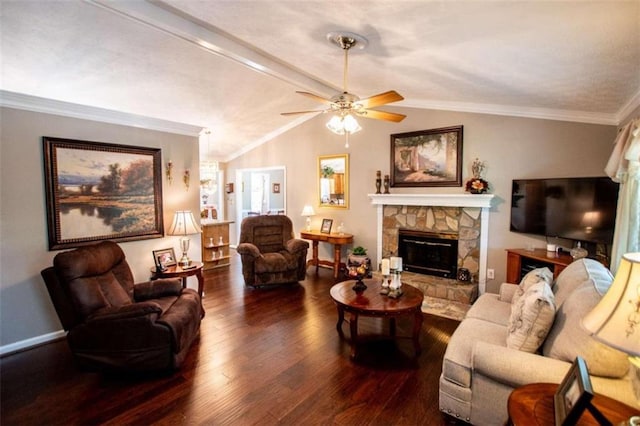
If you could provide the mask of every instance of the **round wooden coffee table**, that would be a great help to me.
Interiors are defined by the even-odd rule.
[[[341,338],[344,338],[342,327],[345,312],[350,313],[351,359],[355,358],[357,354],[358,334],[357,326],[359,316],[376,317],[388,317],[390,321],[390,334],[395,338],[396,318],[405,315],[414,315],[412,339],[417,357],[421,352],[419,339],[423,318],[421,308],[425,295],[418,289],[406,284],[402,285],[403,296],[395,299],[380,294],[381,282],[376,279],[364,279],[364,283],[368,286],[366,290],[357,293],[351,288],[356,284],[354,280],[344,281],[333,286],[329,292],[337,306],[338,314],[337,330]]]

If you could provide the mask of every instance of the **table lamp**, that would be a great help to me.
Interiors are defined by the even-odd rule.
[[[305,205],[302,212],[301,216],[306,216],[306,228],[307,232],[311,231],[311,221],[310,217],[315,215],[315,212],[311,205]]]
[[[183,254],[179,262],[181,266],[185,267],[189,265],[191,262],[187,255],[190,243],[190,239],[186,236],[200,233],[201,231],[191,211],[176,211],[174,215],[174,220],[168,232],[169,235],[181,235],[180,243]]]
[[[636,400],[640,402],[640,252],[638,253],[630,253],[623,255],[621,262],[611,286],[594,309],[583,318],[582,325],[594,338],[605,344],[628,354],[632,372],[632,384]]]

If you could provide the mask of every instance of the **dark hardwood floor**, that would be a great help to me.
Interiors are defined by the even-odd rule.
[[[438,411],[438,380],[445,346],[459,322],[426,314],[421,333],[422,354],[415,360],[411,340],[372,339],[363,344],[359,360],[351,362],[349,342],[340,339],[336,330],[337,311],[328,291],[335,282],[329,269],[321,269],[317,278],[310,267],[306,280],[299,285],[262,289],[244,288],[239,263],[237,256],[230,267],[206,273],[204,305],[207,312],[201,326],[201,334],[181,369],[173,373],[148,376],[113,376],[76,370],[64,339],[0,359],[1,425],[81,425],[102,424],[125,425],[179,424],[248,425],[254,424],[425,425],[454,424],[453,420]],[[385,332],[387,324],[380,319],[360,318],[360,332],[374,336]],[[410,335],[411,318],[398,321],[398,334]],[[349,335],[347,323],[344,332]]]

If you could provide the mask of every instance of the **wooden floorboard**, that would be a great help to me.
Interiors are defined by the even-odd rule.
[[[415,359],[411,340],[373,339],[362,344],[357,361],[349,360],[349,341],[340,339],[336,329],[337,311],[328,291],[335,282],[329,269],[321,269],[317,277],[312,267],[301,284],[262,289],[245,288],[239,260],[236,256],[229,268],[206,272],[204,306],[207,313],[201,325],[201,333],[180,370],[170,373],[141,376],[107,375],[81,371],[76,368],[64,339],[0,359],[1,425],[165,425],[188,424],[226,425],[317,424],[354,425],[450,425],[456,422],[438,411],[438,379],[448,338],[458,325],[457,321],[425,314],[421,335],[422,354]],[[384,335],[389,329],[382,319],[360,318],[359,325],[360,334],[371,337]],[[411,318],[398,321],[398,335],[410,335]],[[344,334],[349,335],[348,325],[343,325]]]

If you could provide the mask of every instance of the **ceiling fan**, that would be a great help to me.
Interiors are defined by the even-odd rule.
[[[295,92],[329,106],[321,113],[330,113],[334,115],[326,125],[334,133],[347,136],[347,148],[348,146],[348,135],[362,130],[354,116],[397,122],[402,121],[406,116],[401,114],[369,109],[390,103],[400,101],[404,99],[400,94],[393,90],[378,94],[361,100],[357,95],[348,92],[347,86],[348,64],[348,50],[354,47],[363,48],[368,44],[367,39],[357,34],[346,32],[331,32],[326,35],[329,42],[343,49],[344,55],[343,92],[328,99],[309,92],[301,91]],[[291,115],[311,113],[319,113],[318,109],[306,111],[286,112],[281,115]]]

